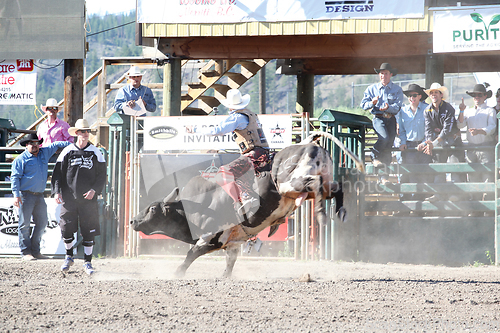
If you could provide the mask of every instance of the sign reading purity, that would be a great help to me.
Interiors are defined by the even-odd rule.
[[[208,150],[237,149],[232,133],[216,136],[210,136],[194,133],[188,133],[185,126],[196,126],[201,127],[218,125],[226,116],[191,116],[187,117],[144,117],[144,150],[159,150],[163,151],[176,150]],[[270,147],[278,149],[283,148],[292,144],[292,115],[259,115],[259,119],[262,125],[263,130]]]
[[[487,8],[465,9],[461,9],[445,11],[438,11],[434,12],[433,47],[434,53],[456,52],[500,50],[500,6],[492,6]]]
[[[37,75],[33,60],[25,59],[20,59],[18,60],[6,60],[0,63],[0,104],[9,105],[36,105],[36,85]]]

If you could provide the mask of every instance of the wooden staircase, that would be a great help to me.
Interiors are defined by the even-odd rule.
[[[240,87],[266,65],[269,60],[261,59],[254,59],[252,60],[211,60],[199,70],[198,76],[199,82],[188,83],[188,93],[181,95],[181,113],[188,115],[205,115],[211,113],[214,107],[220,106],[220,100],[225,99],[228,89],[236,89]],[[196,107],[191,104],[198,100]]]

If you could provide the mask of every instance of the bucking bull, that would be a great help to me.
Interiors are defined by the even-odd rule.
[[[146,234],[163,234],[178,240],[194,245],[189,251],[184,261],[177,269],[176,276],[182,277],[194,260],[203,255],[221,249],[226,250],[226,267],[223,277],[230,277],[241,245],[269,226],[271,236],[291,213],[305,200],[315,198],[315,213],[319,223],[326,223],[325,199],[335,198],[337,214],[342,218],[346,215],[342,203],[342,194],[341,184],[333,181],[333,164],[329,153],[317,143],[322,136],[332,140],[356,162],[357,168],[363,171],[364,166],[361,160],[346,148],[337,138],[326,132],[314,132],[305,140],[299,144],[284,148],[275,155],[271,172],[262,172],[255,176],[254,188],[260,197],[260,205],[255,213],[240,223],[234,210],[233,201],[220,186],[199,176],[192,178],[181,192],[176,188],[160,202],[153,202],[130,221],[133,228]]]

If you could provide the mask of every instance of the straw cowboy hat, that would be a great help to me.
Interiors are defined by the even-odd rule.
[[[403,92],[408,98],[411,92],[415,92],[421,95],[422,95],[421,100],[422,101],[423,101],[428,98],[428,96],[425,92],[423,88],[416,84],[410,84],[407,89],[408,90],[404,90]]]
[[[20,141],[20,145],[24,147],[30,142],[34,141],[38,141],[41,144],[43,142],[43,138],[41,139],[39,139],[36,133],[32,133],[26,136]]]
[[[137,66],[131,66],[128,72],[127,73],[127,77],[134,76],[143,76],[143,74],[139,69]]]
[[[443,95],[443,100],[447,100],[448,98],[448,89],[440,84],[436,82],[435,82],[433,83],[432,83],[429,89],[425,90],[424,90],[426,94],[430,95],[430,92],[436,90],[440,91]]]
[[[379,69],[374,68],[374,69],[377,74],[381,71],[383,70],[387,70],[393,74],[393,76],[396,76],[398,72],[398,70],[393,68],[392,67],[389,63],[382,63]]]
[[[75,133],[79,130],[89,130],[94,131],[90,127],[87,120],[85,119],[78,119],[76,122],[74,127],[70,127],[68,130],[68,133],[72,136],[74,136],[78,135]]]
[[[53,98],[49,98],[46,102],[46,105],[41,105],[41,109],[45,112],[47,107],[56,108],[58,109],[58,112],[62,107],[63,106],[59,106],[57,100]]]
[[[240,91],[237,89],[230,89],[227,93],[226,98],[225,100],[221,100],[221,104],[225,106],[230,109],[238,110],[243,109],[249,104],[250,100],[250,95],[248,94],[242,96]]]
[[[486,99],[492,97],[492,91],[490,90],[486,91],[486,89],[485,85],[481,84],[476,84],[473,89],[472,91],[466,91],[467,94],[473,97],[474,97],[474,94],[479,93],[483,93],[487,95]]]

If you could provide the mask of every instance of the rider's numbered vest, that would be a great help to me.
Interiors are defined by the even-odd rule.
[[[260,123],[257,115],[249,110],[245,109],[240,110],[234,110],[234,112],[243,114],[249,117],[249,124],[245,129],[241,130],[234,130],[233,135],[236,142],[242,154],[246,153],[250,151],[255,147],[261,147],[265,148],[269,147],[268,143],[264,134],[261,123]]]

